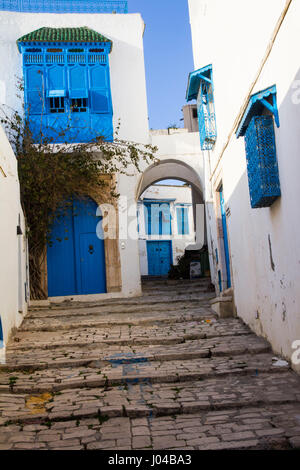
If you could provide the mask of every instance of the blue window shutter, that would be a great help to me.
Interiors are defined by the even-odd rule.
[[[76,65],[69,68],[69,96],[72,100],[72,98],[88,98],[88,93],[87,70],[87,66]]]
[[[160,213],[161,227],[160,234],[165,235],[170,235],[171,233],[171,222],[170,205],[166,203],[164,203],[160,205]]]
[[[177,208],[177,220],[178,234],[181,235],[182,235],[182,208]]]
[[[63,66],[56,65],[47,67],[47,97],[61,97],[66,96],[66,84],[65,67]]]
[[[108,92],[103,90],[92,90],[90,91],[91,95],[91,109],[93,113],[108,113],[109,111],[109,99]]]
[[[179,207],[181,208],[177,208],[177,218],[178,234],[181,235],[185,235],[189,234],[189,230],[188,213],[188,208],[186,207]]]
[[[188,213],[188,209],[189,208],[185,207],[183,209],[183,233],[187,235],[189,234],[189,228]]]
[[[25,82],[26,100],[26,111],[30,114],[42,114],[44,108],[45,86],[43,70],[43,67],[37,66],[33,66],[26,68]]]
[[[91,109],[93,113],[110,113],[110,95],[108,85],[108,70],[107,66],[101,65],[95,65],[89,68],[90,80],[90,91],[91,105]]]

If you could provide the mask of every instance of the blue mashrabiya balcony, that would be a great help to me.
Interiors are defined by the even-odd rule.
[[[23,62],[25,111],[35,142],[45,141],[55,143],[80,143],[91,142],[97,137],[102,137],[107,141],[113,141],[113,113],[110,83],[109,57],[112,47],[112,41],[97,32],[86,27],[72,28],[51,28],[45,27],[32,32],[20,38],[17,42],[19,50],[22,54]]]
[[[272,86],[251,96],[247,107],[236,132],[237,138],[241,136],[245,136],[245,144],[247,164],[248,181],[251,207],[256,208],[270,207],[281,194],[279,175],[276,151],[276,147],[274,127],[274,119],[278,128],[280,124],[277,105],[276,90],[276,86]]]
[[[34,13],[110,13],[128,13],[128,4],[127,0],[113,0],[109,1],[93,0],[0,0],[0,10],[5,11],[10,11]]]
[[[197,108],[199,128],[200,140],[202,150],[211,150],[214,146],[217,136],[216,119],[215,115],[214,96],[214,92],[212,72],[212,65],[209,65],[193,72],[189,75],[186,99],[188,102],[192,100],[197,100]]]

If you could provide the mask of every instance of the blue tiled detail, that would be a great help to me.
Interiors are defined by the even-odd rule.
[[[98,136],[103,136],[106,141],[113,141],[113,113],[110,84],[109,55],[111,48],[111,42],[101,43],[43,43],[19,44],[23,59],[25,106],[26,113],[30,118],[30,124],[35,142],[41,142],[41,134],[49,143],[78,143],[91,142]]]
[[[93,0],[59,0],[61,1],[53,0],[0,0],[0,10],[5,11],[25,12],[34,13],[110,13],[114,12],[119,13],[128,13],[128,0],[113,0],[109,1]]]
[[[278,167],[276,153],[276,149],[273,116],[253,116],[245,134],[245,140],[247,164],[248,179],[251,207],[254,208],[269,207],[281,194]]]

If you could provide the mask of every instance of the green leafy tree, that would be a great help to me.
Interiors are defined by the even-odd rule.
[[[2,116],[1,120],[18,160],[18,169],[21,192],[21,202],[26,217],[29,251],[30,291],[32,299],[42,299],[47,298],[47,294],[42,287],[42,270],[43,258],[53,223],[56,218],[57,209],[66,208],[74,196],[81,197],[97,193],[101,190],[108,192],[113,201],[118,197],[115,190],[114,176],[118,174],[132,174],[132,168],[140,172],[142,163],[154,161],[157,148],[150,145],[144,145],[118,139],[119,123],[116,132],[116,137],[113,142],[106,142],[100,134],[92,141],[88,143],[73,143],[55,144],[56,138],[46,138],[41,130],[38,139],[34,139],[30,127],[30,114],[28,119],[17,112],[2,110]],[[68,128],[58,133],[61,141],[68,134]]]

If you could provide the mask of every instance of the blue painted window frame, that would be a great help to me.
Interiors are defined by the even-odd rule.
[[[97,43],[70,43],[50,42],[48,43],[20,43],[19,47],[23,58],[24,92],[25,110],[35,141],[41,141],[41,133],[49,141],[60,143],[68,142],[81,143],[93,141],[97,136],[101,136],[107,141],[113,141],[113,112],[110,81],[109,54],[111,50],[111,42]],[[81,98],[87,101],[86,111],[75,113],[72,108],[72,100]],[[50,100],[57,98],[64,101],[64,112],[51,112]]]
[[[172,235],[171,218],[170,204],[167,202],[144,202],[145,219],[146,235]],[[167,211],[166,215],[164,212],[165,208]]]
[[[176,207],[177,215],[177,221],[178,235],[188,235],[189,233],[189,220],[188,207],[186,206]]]

